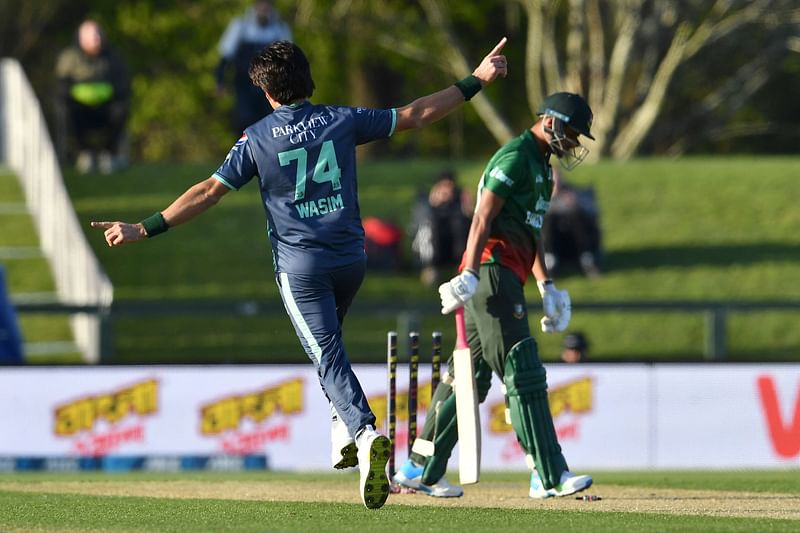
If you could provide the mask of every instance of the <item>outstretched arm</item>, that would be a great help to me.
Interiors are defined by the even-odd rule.
[[[161,216],[166,227],[172,227],[185,223],[201,214],[217,203],[230,189],[214,178],[210,177],[191,187],[179,197],[164,211],[153,216]],[[105,229],[104,235],[109,246],[116,246],[145,239],[150,236],[146,230],[143,222],[132,224],[119,221],[92,221],[90,227]]]
[[[395,132],[422,127],[441,119],[469,99],[462,89],[454,85],[432,94],[419,98],[407,105],[397,109],[397,120]],[[472,75],[480,85],[475,87],[474,92],[494,81],[499,76],[505,77],[507,73],[507,66],[506,57],[500,53],[508,40],[504,37],[481,62]]]

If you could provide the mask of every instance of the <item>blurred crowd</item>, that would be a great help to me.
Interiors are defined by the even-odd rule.
[[[77,29],[74,42],[60,53],[55,66],[56,90],[55,94],[56,140],[60,159],[65,163],[73,165],[81,173],[110,174],[125,167],[128,162],[128,142],[126,127],[131,107],[131,73],[127,62],[116,52],[99,23],[91,18],[82,22]],[[248,71],[251,59],[262,49],[275,41],[292,39],[292,32],[286,23],[282,21],[272,2],[268,0],[255,0],[247,11],[231,20],[220,39],[218,50],[220,58],[214,73],[218,95],[222,95],[232,86],[234,98],[231,126],[234,136],[239,136],[246,127],[270,113],[271,109],[262,92],[250,80]]]
[[[61,158],[75,162],[76,167],[81,173],[94,172],[109,174],[124,164],[124,157],[121,151],[131,99],[131,78],[127,64],[112,48],[99,24],[93,20],[85,20],[78,28],[75,43],[62,51],[58,58],[55,70],[57,80],[56,103]]]

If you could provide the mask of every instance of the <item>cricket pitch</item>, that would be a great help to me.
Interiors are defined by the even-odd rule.
[[[419,494],[391,494],[386,505],[413,505],[457,507],[569,510],[587,512],[624,512],[731,517],[752,517],[780,519],[800,519],[800,496],[794,494],[672,489],[597,484],[582,493],[601,497],[596,502],[576,499],[578,495],[542,500],[534,500],[527,497],[527,483],[489,482],[468,486],[463,497],[446,499],[434,498]],[[202,499],[268,501],[322,501],[361,504],[355,477],[344,475],[341,479],[268,481],[223,481],[215,482],[191,480],[129,482],[118,480],[85,482],[79,481],[47,481],[32,483],[5,480],[0,482],[0,490],[46,493],[64,493],[109,496],[148,497],[182,499]]]

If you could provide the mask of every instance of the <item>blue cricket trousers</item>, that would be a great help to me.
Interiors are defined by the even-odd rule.
[[[351,436],[355,436],[358,430],[369,424],[374,426],[376,419],[358,380],[352,369],[342,341],[342,324],[344,317],[364,278],[367,261],[359,261],[339,270],[321,274],[295,274],[280,272],[276,277],[284,305],[304,349],[316,368],[322,389],[346,425]]]

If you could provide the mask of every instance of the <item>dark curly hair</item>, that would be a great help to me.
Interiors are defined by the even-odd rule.
[[[315,87],[311,74],[309,62],[301,48],[290,41],[277,41],[263,49],[252,60],[249,69],[249,76],[254,85],[269,93],[272,98],[283,104],[287,104],[297,100],[308,98],[312,95]]]

